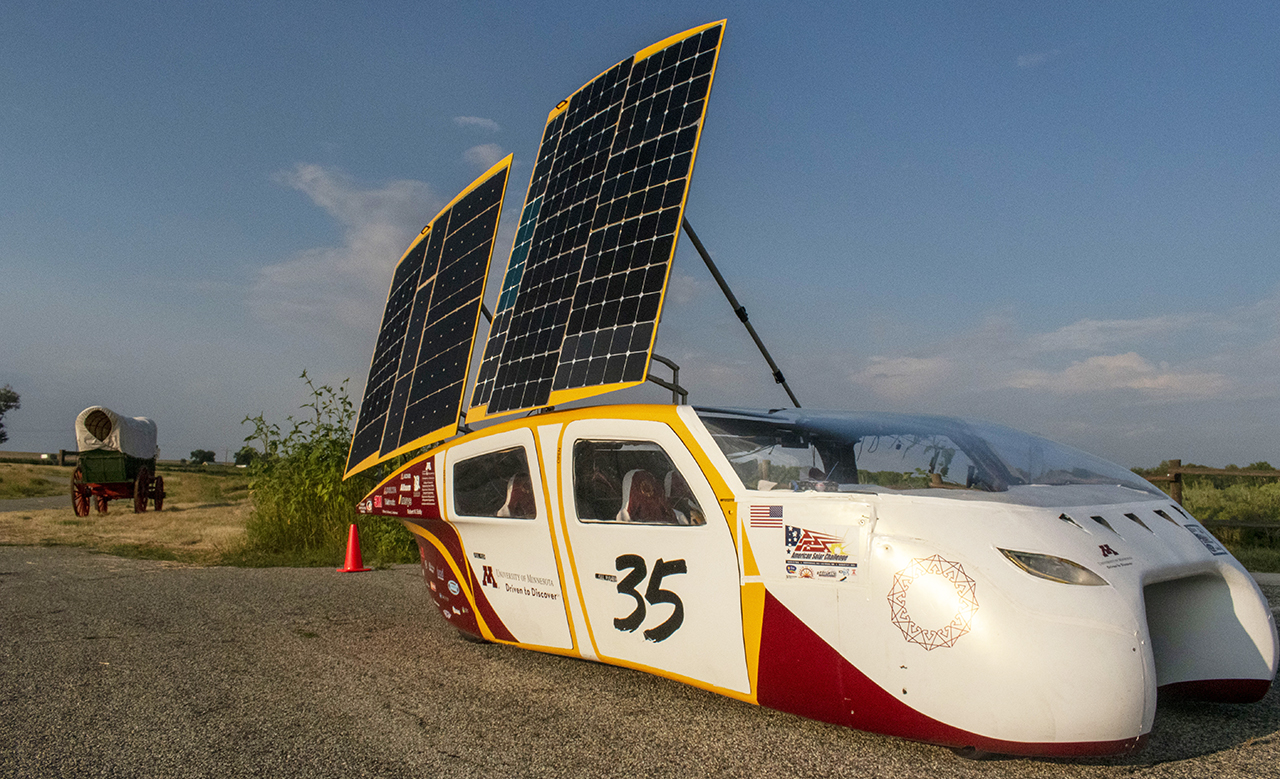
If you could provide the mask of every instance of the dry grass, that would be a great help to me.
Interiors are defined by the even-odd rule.
[[[52,508],[0,512],[0,545],[72,545],[123,556],[165,559],[198,564],[217,564],[242,549],[251,506],[247,498],[247,478],[242,471],[204,472],[162,471],[167,495],[163,512],[133,513],[131,500],[112,500],[105,515],[92,510],[87,518],[74,516],[69,493],[70,467],[0,463],[0,489],[7,485],[12,491],[0,491],[0,498],[37,497],[43,495],[66,496],[65,505]]]
[[[12,499],[63,494],[69,494],[69,482],[73,468],[68,466],[24,464],[16,463],[0,463],[0,499]]]
[[[117,555],[172,560],[202,564],[215,564],[243,546],[250,505],[246,500],[214,504],[188,503],[166,504],[163,511],[134,514],[127,500],[112,502],[106,515],[92,511],[88,517],[81,518],[74,515],[69,497],[65,508],[0,512],[0,545],[63,545],[78,546]]]

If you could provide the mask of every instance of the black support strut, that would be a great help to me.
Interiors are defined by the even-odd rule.
[[[686,218],[682,220],[683,228],[728,300],[733,310],[745,327],[766,361],[773,375],[775,382],[781,385],[796,408],[802,407],[769,352],[749,321],[745,308],[741,306],[717,268],[709,254]]]

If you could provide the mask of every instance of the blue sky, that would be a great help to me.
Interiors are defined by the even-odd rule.
[[[1280,459],[1280,220],[1280,7],[1273,4],[1070,3],[938,4],[890,2],[798,4],[663,2],[622,4],[246,3],[58,3],[12,0],[0,8],[0,381],[22,394],[22,408],[5,416],[9,451],[72,449],[74,415],[94,403],[158,421],[163,457],[181,457],[198,448],[234,453],[250,431],[239,422],[259,412],[280,423],[307,399],[300,371],[361,394],[392,268],[413,235],[458,191],[505,153],[516,157],[494,264],[501,274],[546,112],[587,80],[639,49],[698,23],[729,18],[687,212],[806,407],[932,412],[988,419],[1046,435],[1131,466],[1175,458],[1215,465]],[[679,246],[657,351],[678,361],[694,403],[779,406],[787,403],[689,244]],[[660,402],[667,394],[651,386],[625,395]]]

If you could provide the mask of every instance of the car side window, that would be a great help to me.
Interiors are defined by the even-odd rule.
[[[460,461],[453,465],[453,506],[455,513],[465,516],[530,519],[536,517],[536,506],[527,458],[523,446],[483,454]]]
[[[705,515],[684,478],[665,451],[657,443],[640,441],[580,440],[574,443],[574,498],[578,517],[581,521],[681,525],[705,525]]]

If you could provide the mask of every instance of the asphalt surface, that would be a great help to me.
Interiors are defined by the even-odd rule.
[[[42,510],[40,509],[71,507],[71,498],[69,493],[66,495],[0,500],[0,512]]]
[[[942,748],[835,727],[759,708],[642,673],[500,646],[466,643],[433,611],[416,565],[354,575],[323,569],[195,568],[91,554],[71,548],[0,547],[0,777],[235,777],[697,777],[1280,777],[1280,691],[1253,705],[1170,704],[1160,706],[1148,748],[1134,756],[1104,760],[965,760]],[[1265,585],[1272,602],[1280,605],[1280,586]]]

